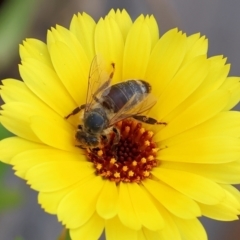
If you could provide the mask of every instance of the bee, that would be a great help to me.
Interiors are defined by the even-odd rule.
[[[107,142],[108,136],[110,132],[115,132],[115,137],[113,143],[115,146],[119,141],[121,136],[118,129],[114,125],[120,121],[131,117],[143,122],[150,124],[160,124],[155,119],[147,117],[141,114],[152,107],[156,102],[156,98],[151,93],[151,85],[146,81],[138,79],[131,79],[111,85],[111,82],[114,75],[115,68],[115,64],[111,62],[111,73],[107,74],[104,70],[103,61],[99,56],[95,56],[91,64],[88,80],[88,87],[86,103],[78,107],[65,117],[67,119],[71,116],[76,114],[83,110],[84,110],[83,116],[81,120],[82,124],[79,124],[75,136],[78,145],[75,146],[82,148],[95,149],[100,147],[103,142]]]

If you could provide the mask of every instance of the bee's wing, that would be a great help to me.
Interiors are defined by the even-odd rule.
[[[122,120],[133,116],[138,115],[146,111],[155,105],[157,101],[156,97],[149,93],[148,93],[144,96],[143,100],[136,104],[136,99],[139,97],[138,94],[133,95],[133,97],[124,105],[122,109],[113,116],[110,120],[109,125],[111,126],[118,122]]]
[[[91,65],[89,73],[88,82],[88,88],[87,93],[86,106],[85,111],[89,111],[94,103],[100,98],[102,92],[110,85],[114,72],[114,65],[112,62],[112,72],[110,73],[109,74],[106,70],[107,66],[105,64],[104,60],[98,55],[96,55],[93,59]]]

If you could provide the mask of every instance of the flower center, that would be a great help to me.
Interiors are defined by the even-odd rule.
[[[139,183],[143,180],[151,175],[151,170],[158,165],[158,161],[156,158],[157,150],[158,152],[157,145],[152,140],[153,132],[149,131],[142,127],[142,124],[134,120],[127,119],[119,122],[116,124],[116,128],[118,128],[120,135],[120,141],[114,146],[114,141],[115,133],[112,134],[107,144],[103,146],[100,150],[94,150],[88,153],[89,160],[93,163],[96,170],[96,174],[101,176],[106,179],[116,182],[134,182]]]

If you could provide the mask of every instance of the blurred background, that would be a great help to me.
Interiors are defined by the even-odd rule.
[[[209,40],[209,56],[222,54],[228,58],[228,62],[231,63],[231,70],[230,75],[240,76],[240,16],[239,12],[240,8],[240,0],[234,0],[223,1],[219,0],[177,0],[66,0],[0,0],[0,79],[9,78],[19,78],[18,65],[20,61],[18,53],[18,45],[26,38],[36,38],[45,41],[47,29],[57,24],[68,27],[73,14],[84,11],[93,16],[96,20],[108,13],[111,8],[125,8],[134,19],[141,13],[154,15],[158,22],[161,34],[174,27],[178,27],[189,35],[200,31],[202,35],[206,35]],[[7,166],[0,165],[0,240],[56,240],[61,231],[62,227],[57,221],[56,217],[45,213],[43,211],[37,203],[37,194],[28,187],[23,180],[15,177],[12,170]],[[240,221],[230,222],[219,222],[207,219],[201,219],[208,233],[209,240],[240,240]],[[0,133],[1,137],[8,132]]]

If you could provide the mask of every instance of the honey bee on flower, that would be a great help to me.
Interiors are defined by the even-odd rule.
[[[151,85],[147,82],[143,80],[137,79],[126,80],[111,86],[111,81],[113,77],[115,68],[115,64],[111,63],[112,71],[109,76],[104,70],[102,61],[100,57],[96,56],[93,60],[91,66],[88,81],[87,99],[86,103],[74,109],[69,115],[64,118],[68,119],[72,115],[78,114],[81,110],[84,110],[83,120],[82,118],[83,125],[78,125],[78,129],[75,137],[79,143],[78,147],[85,148],[95,149],[100,146],[102,141],[106,143],[110,140],[108,138],[110,129],[114,132],[114,138],[111,144],[113,149],[118,143],[121,137],[118,128],[114,126],[118,122],[131,117],[148,124],[162,124],[154,119],[141,114],[152,107],[157,101],[155,97],[151,93]]]

